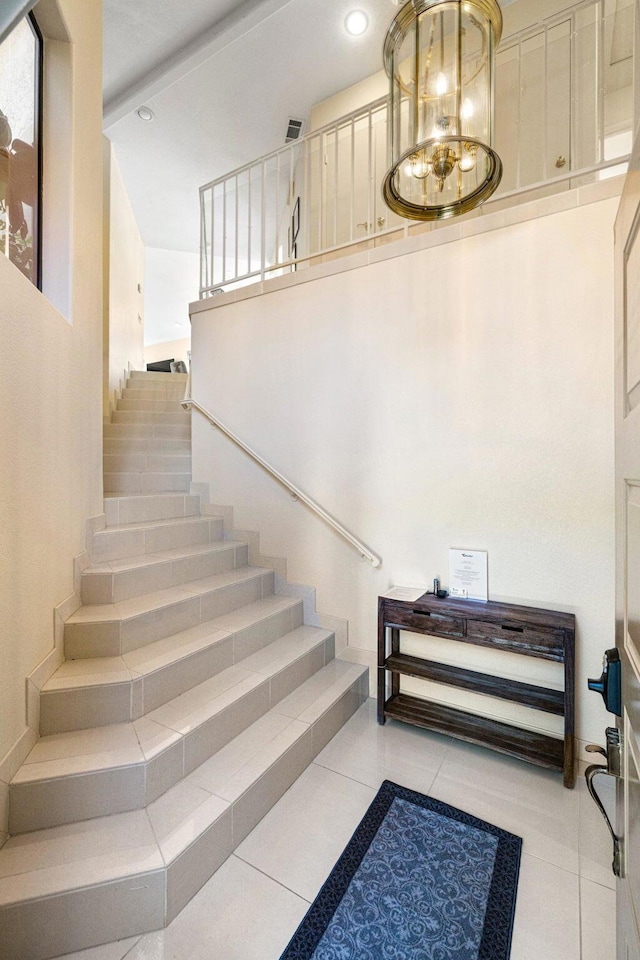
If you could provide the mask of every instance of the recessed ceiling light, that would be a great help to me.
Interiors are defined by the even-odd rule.
[[[143,120],[148,122],[153,120],[155,115],[151,109],[145,106],[141,106],[137,111],[138,117]]]
[[[345,28],[348,33],[353,36],[360,36],[365,32],[368,26],[368,17],[363,11],[355,10],[348,14],[344,22]]]

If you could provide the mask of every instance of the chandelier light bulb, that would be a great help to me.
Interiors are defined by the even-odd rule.
[[[424,156],[424,154],[419,155],[415,154],[411,159],[409,165],[409,175],[417,179],[425,179],[428,175],[430,171],[430,164]]]
[[[468,120],[472,118],[474,113],[473,104],[470,99],[466,98],[462,105],[461,111],[461,115],[462,119]]]
[[[368,24],[368,17],[362,10],[355,10],[348,14],[344,23],[346,31],[353,36],[360,36],[367,30]]]
[[[447,79],[444,73],[440,72],[437,77],[436,82],[436,92],[438,96],[442,96],[446,94],[448,89]]]

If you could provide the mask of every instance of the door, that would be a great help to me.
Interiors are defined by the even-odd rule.
[[[633,162],[627,176],[615,227],[616,408],[616,642],[622,663],[623,695],[622,737],[623,749],[623,779],[618,783],[617,804],[617,832],[623,836],[621,877],[617,888],[617,908],[618,960],[640,960],[640,586],[640,138],[636,136]]]

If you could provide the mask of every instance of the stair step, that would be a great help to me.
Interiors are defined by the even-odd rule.
[[[131,370],[129,374],[128,382],[132,380],[140,381],[142,383],[162,383],[167,384],[174,383],[178,383],[186,384],[187,378],[187,374],[177,373],[170,373],[151,371],[135,371]]]
[[[103,425],[103,437],[109,439],[115,438],[128,439],[191,439],[191,420],[181,423],[134,423],[114,422]]]
[[[169,398],[151,397],[140,399],[129,398],[125,397],[118,399],[116,409],[120,411],[140,411],[163,412],[181,412],[180,401],[183,397],[177,398],[173,397]]]
[[[367,669],[335,659],[334,633],[304,624],[302,600],[274,595],[274,571],[248,566],[248,544],[224,540],[223,518],[200,516],[200,498],[191,494],[191,417],[179,407],[187,376],[134,371],[104,433],[105,528],[91,537],[92,564],[81,575],[82,606],[65,622],[64,649],[68,658],[40,691],[40,738],[9,785],[9,839],[0,852],[0,937],[2,960],[43,960],[153,930],[168,924],[254,827],[368,695]]]
[[[123,812],[148,805],[277,704],[286,701],[294,689],[326,665],[334,656],[334,638],[332,632],[304,625],[241,661],[224,669],[135,721],[45,736],[39,740],[9,785],[9,833],[13,835],[85,819]]]
[[[191,441],[189,437],[174,439],[169,438],[137,437],[131,438],[105,437],[103,441],[103,451],[105,456],[128,456],[132,455],[153,456],[191,456]]]
[[[148,384],[141,386],[138,381],[128,381],[128,385],[122,390],[122,399],[175,399],[179,401],[183,399],[185,392],[185,384],[168,385],[160,384]]]
[[[111,604],[180,584],[248,565],[248,545],[237,541],[219,541],[221,542],[189,545],[157,553],[93,564],[83,571],[81,579],[81,596],[83,605]]]
[[[292,717],[286,699],[264,714],[179,783],[144,809],[11,837],[0,852],[0,942],[10,945],[2,960],[43,960],[157,928],[171,921],[289,787],[324,746],[331,730],[338,729],[367,696],[367,668],[334,660],[315,675],[315,688],[307,687],[304,715]]]
[[[112,414],[112,424],[142,424],[165,425],[182,425],[190,423],[191,415],[189,411],[181,410],[176,410],[173,412],[160,412],[140,410],[115,410]]]
[[[223,518],[194,516],[108,526],[103,530],[93,534],[91,551],[94,562],[99,563],[139,556],[145,553],[152,554],[182,546],[211,543],[223,539]],[[110,503],[107,499],[105,503],[108,525]]]
[[[107,527],[158,520],[167,520],[198,516],[200,512],[200,500],[198,495],[192,494],[185,495],[183,491],[174,493],[168,492],[161,494],[123,494],[113,493],[106,496],[104,501]]]
[[[64,624],[64,645],[66,659],[118,656],[221,615],[274,593],[274,576],[273,571],[248,566],[112,604],[81,606]]]
[[[42,689],[40,696],[40,734],[44,736],[80,729],[135,720],[225,669],[249,656],[302,625],[302,604],[299,600],[273,595],[245,606],[242,618],[227,614],[157,641],[119,657],[74,660],[64,662]]]
[[[191,472],[185,473],[169,472],[165,473],[155,472],[122,472],[104,472],[103,476],[104,490],[105,495],[110,493],[136,495],[148,495],[157,493],[176,492],[189,493],[191,481]]]
[[[9,839],[0,852],[0,941],[3,945],[3,960],[43,960],[85,947],[154,930],[164,925],[166,886],[166,869],[145,810],[118,816],[60,827]]]
[[[138,451],[126,449],[116,453],[105,453],[103,457],[104,470],[111,473],[125,472],[176,473],[191,473],[191,456],[189,452],[178,454],[167,452],[160,453],[153,450]]]

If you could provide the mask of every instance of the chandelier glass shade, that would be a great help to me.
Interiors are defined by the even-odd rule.
[[[492,147],[494,52],[502,33],[502,16],[497,0],[411,0],[400,9],[389,28],[384,45],[384,65],[390,80],[389,130],[391,166],[382,185],[385,203],[400,216],[419,220],[438,220],[464,213],[486,200],[498,187],[502,174],[502,163]]]

